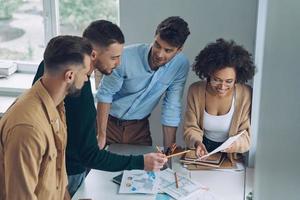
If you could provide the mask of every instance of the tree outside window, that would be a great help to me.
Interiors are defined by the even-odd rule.
[[[0,60],[16,60],[36,62],[41,62],[45,46],[43,7],[43,0],[0,0]],[[60,25],[61,34],[82,35],[82,31],[91,21],[99,19],[105,19],[117,23],[118,19],[118,0],[58,0],[59,6]]]
[[[81,35],[84,29],[88,26],[90,22],[95,20],[102,19],[108,20],[117,23],[118,19],[118,0],[76,0],[78,1],[70,0],[59,0],[60,22],[60,30],[62,34],[70,34]]]

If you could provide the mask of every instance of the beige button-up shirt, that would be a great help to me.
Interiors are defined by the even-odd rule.
[[[67,184],[67,179],[65,167],[65,148],[67,139],[64,108],[63,102],[57,107],[39,79],[32,88],[19,98],[9,109],[0,121],[0,200],[60,200],[64,198]]]

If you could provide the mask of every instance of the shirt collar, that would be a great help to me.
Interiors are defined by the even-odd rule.
[[[59,118],[63,118],[63,117],[65,113],[64,104],[63,100],[57,107],[55,104],[53,100],[50,95],[46,89],[43,85],[41,81],[41,79],[39,79],[32,87],[32,88],[40,98],[45,109],[49,119],[51,123],[56,123],[58,119]]]
[[[147,70],[149,72],[153,72],[150,66],[148,58],[152,47],[152,45],[148,44],[147,49],[146,47],[146,51],[144,55],[144,62],[145,70]]]

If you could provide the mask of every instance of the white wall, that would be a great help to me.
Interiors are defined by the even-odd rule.
[[[289,0],[285,1],[279,0],[269,0],[267,6],[267,14],[265,32],[265,38],[261,83],[260,108],[258,117],[258,131],[255,170],[255,182],[254,195],[256,200],[280,200],[284,199],[291,200],[299,200],[300,178],[300,79],[300,63],[299,65],[300,49],[300,1],[296,0]]]
[[[130,44],[140,42],[152,42],[153,40],[156,27],[161,21],[169,16],[180,16],[188,22],[190,27],[191,33],[184,47],[184,51],[192,64],[194,58],[207,43],[214,41],[218,38],[222,37],[226,39],[234,39],[237,43],[242,44],[251,52],[254,53],[254,48],[256,27],[257,5],[257,0],[244,1],[238,0],[161,0],[120,0],[120,25],[126,37],[126,44]],[[154,144],[158,144],[162,145],[162,137],[160,121],[160,106],[158,106],[151,116],[151,127]],[[183,99],[185,109],[185,102],[187,89],[190,84],[198,79],[191,70],[187,83]],[[177,140],[180,144],[184,144],[182,138],[182,128],[180,127],[177,132]]]

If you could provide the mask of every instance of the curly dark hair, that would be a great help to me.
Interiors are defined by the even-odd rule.
[[[238,83],[244,83],[253,78],[255,71],[255,66],[253,62],[252,55],[245,49],[241,46],[236,44],[233,40],[227,41],[221,38],[216,40],[216,42],[210,43],[197,55],[193,64],[193,70],[200,79],[205,79],[210,80],[210,76],[219,70],[223,69],[227,67],[231,67],[235,69],[236,73],[236,78]]]
[[[156,32],[155,30],[155,35],[159,35],[161,39],[167,42],[171,45],[178,48],[182,47],[190,33],[189,26],[188,28],[188,23],[178,16],[171,16],[162,21],[157,27]]]

